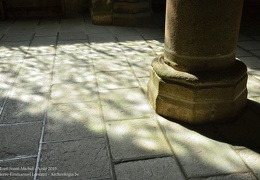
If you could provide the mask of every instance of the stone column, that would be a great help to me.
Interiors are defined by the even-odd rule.
[[[165,40],[165,47],[164,54],[156,58],[152,63],[152,67],[150,79],[148,85],[148,97],[152,105],[158,114],[175,119],[195,124],[227,120],[237,115],[245,105],[247,101],[247,91],[246,87],[247,79],[247,67],[241,62],[236,60],[235,56],[243,4],[243,0],[167,0],[166,11]]]

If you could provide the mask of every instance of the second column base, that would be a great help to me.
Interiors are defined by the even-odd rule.
[[[166,64],[165,65],[163,56],[159,56],[153,61],[150,79],[148,83],[148,98],[153,107],[158,114],[178,120],[193,124],[208,123],[218,121],[224,121],[236,116],[238,112],[242,110],[247,101],[247,91],[246,87],[247,79],[247,69],[244,63],[236,61],[229,67],[221,71],[189,73],[177,71]]]

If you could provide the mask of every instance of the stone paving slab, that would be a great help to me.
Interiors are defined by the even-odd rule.
[[[255,176],[251,173],[235,173],[237,174],[224,175],[220,176],[216,176],[204,178],[191,178],[191,180],[234,180],[232,179],[237,180],[257,180]]]
[[[117,176],[117,180],[127,180],[125,179],[132,180],[168,180],[173,179],[184,180],[185,178],[181,172],[181,171],[175,159],[171,157],[167,157],[165,158],[159,158],[141,161],[128,162],[124,163],[116,164],[115,167],[115,171]]]
[[[101,71],[96,74],[97,76],[98,88],[101,89],[110,89],[127,88],[131,88],[138,87],[139,85],[137,80],[133,73],[130,71],[110,71],[112,72],[106,71]]]
[[[88,65],[76,64],[56,64],[54,67],[54,72],[53,83],[79,83],[86,82],[95,81],[94,73],[94,69],[92,65]]]
[[[253,150],[247,149],[242,149],[244,150],[239,150],[239,154],[248,166],[253,172],[255,176],[259,179],[260,179],[260,165],[259,167],[260,161],[260,154],[259,156],[260,149]]]
[[[40,179],[52,180],[53,178],[58,179],[64,179],[67,177],[57,175],[64,173],[71,174],[73,179],[102,179],[111,178],[111,169],[108,158],[107,154],[106,145],[105,139],[101,138],[96,138],[92,139],[89,139],[74,141],[50,143],[43,144],[42,157],[40,168],[49,167],[54,167],[54,169],[43,170],[39,172],[48,173],[48,175],[44,177],[40,177]],[[55,177],[55,172],[58,177]]]
[[[260,66],[259,45],[259,33],[257,28],[251,29],[247,27],[242,28],[237,49],[237,57],[248,65],[249,78],[248,83],[249,99],[247,108],[231,122],[225,124],[194,126],[168,120],[156,115],[147,100],[146,93],[151,61],[164,50],[164,25],[160,26],[151,24],[151,27],[141,27],[96,26],[92,24],[89,16],[78,16],[70,18],[48,18],[21,20],[12,19],[0,22],[0,125],[0,167],[6,166],[15,167],[25,166],[40,167],[42,173],[48,173],[47,176],[22,177],[22,179],[85,179],[92,180],[137,179],[197,179],[213,180],[228,179],[259,179],[259,121],[260,117],[259,70]],[[73,171],[75,176],[67,178],[56,173],[68,173],[63,175],[67,176]],[[54,167],[47,172],[45,167]]]
[[[28,156],[37,155],[38,151],[39,141],[41,133],[42,123],[43,122],[37,122],[33,123],[21,124],[3,125],[0,125],[0,131],[3,135],[0,138],[0,159],[2,160],[12,158],[19,156]]]
[[[101,117],[101,111],[99,107],[99,103],[95,102],[89,102],[87,103],[83,103],[61,104],[54,104],[49,107],[47,123],[45,129],[45,133],[44,140],[45,142],[52,141],[57,141],[66,140],[99,137],[104,137],[103,130],[103,125]]]
[[[105,125],[107,125],[107,129],[110,146],[113,159],[118,162],[119,161],[124,161],[136,159],[147,158],[150,156],[166,156],[172,155],[171,151],[168,144],[163,135],[158,124],[154,118],[148,118],[146,119],[138,119],[119,121],[109,122]]]
[[[4,106],[2,114],[0,118],[0,123],[4,123],[9,124],[16,123],[29,122],[42,121],[44,120],[44,116],[46,105],[46,97],[40,95],[34,94],[29,95],[23,94],[24,95],[16,96],[10,96],[7,100],[5,106]]]
[[[24,180],[32,180],[33,178],[36,162],[36,157],[31,157],[33,158],[24,158],[12,160],[8,161],[0,162],[0,179],[9,180],[21,180],[21,178]]]
[[[87,56],[83,54],[79,53],[69,53],[67,54],[60,54],[56,55],[55,60],[55,65],[58,64],[67,64],[88,65],[92,65],[92,59]]]
[[[83,83],[63,84],[55,84],[52,86],[51,101],[51,102],[56,103],[72,103],[90,101],[97,101],[98,99],[97,86],[96,82],[91,80],[92,81],[86,81]]]
[[[104,90],[100,91],[100,94],[104,118],[106,121],[115,120],[129,119],[138,118],[148,117],[152,116],[154,112],[148,102],[146,97],[141,90],[142,89],[136,88],[132,88],[130,89],[124,89],[108,90]]]
[[[229,144],[223,143],[204,136],[200,134],[195,131],[190,130],[178,124],[168,121],[163,118],[159,118],[160,122],[165,130],[167,138],[168,138],[173,149],[180,163],[187,174],[188,178],[203,177],[215,176],[221,174],[229,174],[243,172],[249,172],[249,170],[237,154],[231,147]]]

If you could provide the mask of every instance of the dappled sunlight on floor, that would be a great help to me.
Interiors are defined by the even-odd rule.
[[[255,49],[247,50],[248,43],[240,43],[238,59],[247,64],[249,77],[248,83],[249,97],[252,101],[247,107],[233,122],[217,125],[191,126],[159,116],[154,112],[147,99],[146,92],[151,63],[156,56],[163,53],[164,45],[164,34],[162,28],[117,27],[92,25],[89,20],[84,17],[75,18],[48,20],[47,19],[10,22],[4,31],[0,30],[0,123],[0,166],[32,166],[36,168],[56,167],[60,173],[65,172],[79,173],[81,179],[140,179],[140,177],[160,179],[193,179],[211,177],[215,179],[235,178],[248,179],[260,178],[259,171],[259,163],[260,159],[259,150],[259,107],[254,104],[260,104],[259,83],[259,57],[255,54]],[[240,41],[247,41],[249,37],[242,35]],[[20,33],[17,27],[23,27]]]

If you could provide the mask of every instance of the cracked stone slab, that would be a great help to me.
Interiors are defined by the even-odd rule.
[[[41,132],[42,125],[41,121],[36,123],[21,124],[7,125],[2,125],[0,126],[0,130],[1,134],[6,134],[2,136],[0,138],[0,159],[4,159],[13,158],[18,156],[29,155],[27,156],[33,155],[37,155]]]
[[[116,164],[115,167],[115,171],[117,176],[117,180],[168,180],[173,179],[180,180],[184,180],[185,178],[181,172],[181,171],[175,159],[171,157],[166,157],[164,158],[159,158],[146,160],[129,162],[125,163]]]
[[[99,107],[99,103],[95,102],[89,102],[87,103],[83,103],[61,104],[55,104],[51,105],[48,111],[48,118],[46,126],[45,131],[44,141],[51,141],[66,140],[83,138],[98,137],[103,137],[103,126]]]
[[[146,96],[145,95],[140,88],[132,88],[131,89],[127,89],[105,90],[100,90],[100,94],[103,111],[104,115],[104,119],[108,121],[111,120],[118,120],[127,119],[140,118],[153,116],[154,112],[147,100]]]
[[[49,176],[40,178],[46,180],[52,180],[53,178],[52,173],[69,173],[78,174],[72,179],[93,179],[91,178],[101,179],[112,178],[110,173],[111,169],[107,152],[105,140],[102,138],[95,138],[93,139],[87,139],[76,141],[63,142],[55,143],[48,143],[43,145],[42,155],[42,159],[40,163],[40,168],[47,167],[55,167],[55,170],[43,170],[39,172],[50,174]],[[62,177],[63,179],[66,177]]]
[[[159,120],[164,129],[165,129],[166,135],[175,153],[186,173],[189,178],[201,177],[210,176],[215,176],[221,174],[229,174],[241,172],[247,172],[249,171],[241,159],[236,152],[232,149],[230,145],[217,140],[211,139],[212,135],[208,137],[193,130],[183,126],[174,122],[169,121],[161,117],[158,117]],[[209,132],[213,130],[208,129]]]
[[[171,151],[155,119],[151,118],[146,119],[140,119],[120,121],[108,122],[107,125],[107,129],[111,151],[113,158],[118,161],[123,160],[136,158],[153,156],[166,155],[171,155]]]

